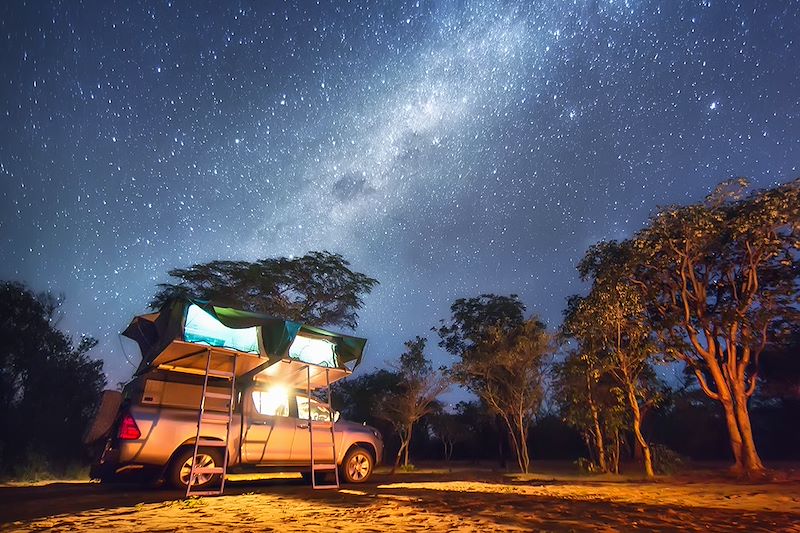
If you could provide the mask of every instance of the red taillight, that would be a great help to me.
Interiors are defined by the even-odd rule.
[[[141,433],[134,419],[130,414],[126,414],[122,419],[119,427],[118,436],[120,440],[135,440],[140,438]]]

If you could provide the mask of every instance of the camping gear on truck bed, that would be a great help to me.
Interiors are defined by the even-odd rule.
[[[305,390],[309,396],[312,390],[327,389],[327,408],[331,413],[329,385],[349,375],[361,361],[366,340],[256,313],[218,306],[202,301],[179,298],[168,301],[159,312],[136,317],[122,334],[138,343],[143,358],[134,376],[141,390],[142,403],[161,405],[177,404],[198,410],[197,433],[186,495],[222,494],[228,461],[228,446],[237,380],[273,383]],[[337,465],[315,460],[316,452],[336,458],[334,420],[325,423],[312,420],[309,409],[308,428],[311,453],[311,475],[314,488],[339,488]],[[225,447],[223,466],[208,468],[197,464],[200,445]],[[226,437],[224,441],[208,443],[200,438],[204,424],[217,423],[226,425]],[[193,491],[192,486],[197,475],[221,475],[219,491]],[[141,379],[164,371],[196,376],[197,382],[178,380]],[[330,485],[318,484],[314,474],[318,472],[332,471],[336,482]],[[320,424],[325,424],[324,438],[319,442]],[[215,382],[226,380],[225,385],[214,387],[210,378]]]

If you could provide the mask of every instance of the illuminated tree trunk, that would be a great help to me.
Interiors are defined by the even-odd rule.
[[[643,455],[643,462],[646,476],[650,478],[654,477],[654,473],[652,463],[651,451],[648,444],[641,433],[641,422],[642,420],[641,413],[633,385],[629,381],[627,384],[627,394],[633,416],[633,428],[635,436]]]
[[[410,443],[412,438],[411,427],[407,428],[408,434],[405,446],[404,461],[404,466],[408,468],[409,460],[409,455]]]
[[[759,475],[763,473],[765,469],[757,452],[752,433],[747,403],[748,398],[743,383],[734,383],[735,409],[735,414],[741,436],[742,443],[741,447],[742,453],[742,457],[745,470],[748,475]]]
[[[743,442],[735,411],[731,390],[715,357],[716,344],[711,343],[707,352],[703,355],[710,374],[717,389],[716,393],[709,388],[701,371],[696,369],[694,370],[702,389],[706,395],[722,404],[729,435],[729,440],[734,458],[734,465],[730,468],[735,474],[741,474],[744,468],[743,457]]]
[[[601,472],[607,472],[607,466],[604,440],[600,425],[599,414],[597,407],[590,395],[589,398],[589,403],[591,411],[594,428],[594,443],[596,450],[598,461],[598,465]]]

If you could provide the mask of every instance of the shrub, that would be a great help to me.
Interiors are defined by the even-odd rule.
[[[685,462],[682,456],[668,447],[662,444],[651,444],[651,450],[653,458],[653,466],[656,473],[661,474],[671,474],[679,470]]]

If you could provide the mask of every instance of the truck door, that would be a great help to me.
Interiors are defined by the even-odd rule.
[[[295,396],[297,407],[297,428],[291,454],[292,462],[310,462],[311,456],[310,450],[309,417],[311,421],[320,423],[312,426],[315,452],[315,462],[333,462],[333,451],[331,445],[330,427],[324,423],[330,423],[331,415],[327,407],[303,395],[299,394]]]
[[[243,462],[248,464],[269,463],[285,463],[290,460],[292,443],[294,438],[296,419],[289,417],[289,390],[283,387],[270,387],[268,388],[252,388],[246,394],[245,415],[244,420],[245,428],[243,438],[242,450]]]

